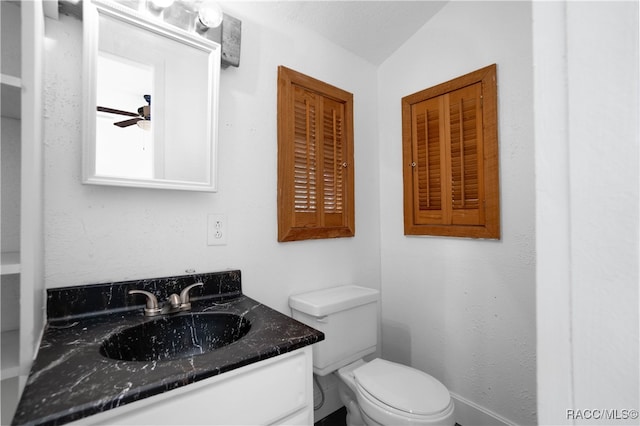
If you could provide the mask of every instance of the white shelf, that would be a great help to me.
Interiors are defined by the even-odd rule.
[[[22,82],[20,78],[5,74],[0,74],[0,78],[2,94],[1,107],[1,116],[17,119],[20,119],[21,111],[21,96]]]
[[[3,86],[12,87],[16,88],[21,89],[22,83],[21,78],[18,77],[5,74],[0,74],[0,81]]]
[[[0,336],[1,344],[0,352],[1,370],[0,378],[3,380],[9,378],[18,376],[19,372],[19,361],[18,357],[19,349],[19,330],[12,330],[10,331],[3,331]]]
[[[19,274],[20,272],[20,252],[1,252],[1,258],[0,275]]]

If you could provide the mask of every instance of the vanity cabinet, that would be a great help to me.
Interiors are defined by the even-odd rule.
[[[44,29],[44,17],[41,1],[17,2],[1,1],[0,6],[2,53],[2,66],[0,75],[1,91],[1,167],[2,173],[1,200],[2,212],[0,284],[2,317],[0,341],[1,353],[1,424],[9,424],[30,368],[35,348],[44,323],[43,307],[44,299],[42,241],[42,178],[41,81],[42,77],[41,64]]]
[[[309,425],[313,423],[312,354],[312,346],[306,347],[252,364],[152,397],[92,416],[84,418],[73,424],[118,425],[200,425],[204,424],[215,425]]]

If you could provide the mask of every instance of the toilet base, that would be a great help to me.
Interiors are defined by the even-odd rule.
[[[347,411],[346,422],[346,426],[367,426],[363,419],[362,414],[358,405],[357,402],[355,393],[338,376],[339,381],[338,386],[338,391],[341,402],[343,403]]]

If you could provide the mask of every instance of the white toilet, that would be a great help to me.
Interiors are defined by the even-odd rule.
[[[340,379],[339,395],[347,410],[347,425],[354,426],[447,425],[454,425],[454,404],[446,387],[432,376],[413,368],[377,358],[367,363],[361,358],[376,351],[377,335],[378,291],[358,286],[342,286],[291,296],[289,302],[294,318],[325,333],[325,340],[314,345],[313,354],[314,373],[323,376],[336,371]]]

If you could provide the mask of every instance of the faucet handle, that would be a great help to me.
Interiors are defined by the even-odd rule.
[[[178,309],[181,307],[182,303],[181,299],[178,295],[174,293],[169,296],[168,301],[172,309]]]
[[[189,291],[194,287],[199,286],[203,286],[203,282],[199,282],[190,285],[186,287],[181,291],[180,296],[181,304],[182,302],[181,309],[183,310],[187,310],[191,308],[190,298],[189,295]]]
[[[156,296],[151,293],[147,291],[134,289],[127,292],[130,294],[142,294],[146,296],[146,307],[144,308],[144,312],[146,316],[153,316],[158,315],[161,313]]]

